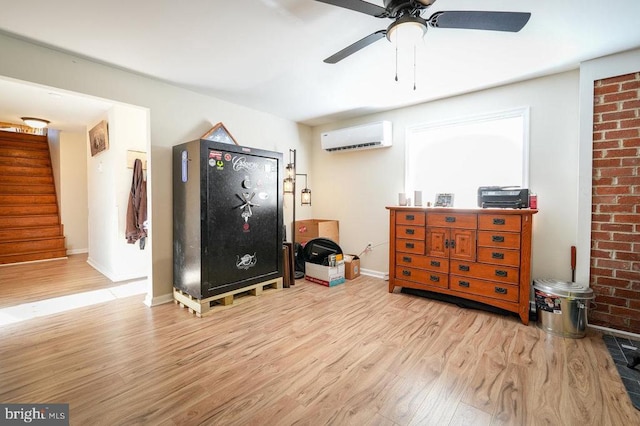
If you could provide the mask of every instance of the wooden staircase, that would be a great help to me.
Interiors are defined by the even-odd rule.
[[[47,137],[38,135],[0,131],[0,264],[6,264],[66,257],[65,239],[59,213],[54,183]]]

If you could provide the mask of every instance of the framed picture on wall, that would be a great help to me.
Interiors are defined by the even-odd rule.
[[[94,156],[101,152],[106,150],[109,148],[108,123],[104,120],[94,126],[89,132],[89,142],[91,151],[91,155]]]
[[[221,122],[219,122],[199,139],[204,139],[212,141],[225,143],[239,145],[235,139],[231,134]]]

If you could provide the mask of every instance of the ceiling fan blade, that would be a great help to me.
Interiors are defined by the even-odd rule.
[[[519,12],[472,11],[442,11],[434,14],[427,20],[430,26],[438,28],[450,28],[469,29],[517,32],[521,30],[529,20],[531,13]]]
[[[381,7],[364,1],[358,0],[315,0],[320,2],[348,9],[359,12],[376,17],[380,17],[380,18],[388,16],[387,10]]]
[[[386,37],[386,29],[384,30],[380,30],[365,37],[358,41],[343,49],[331,56],[322,61],[329,64],[334,64],[340,61],[373,43],[382,38]]]

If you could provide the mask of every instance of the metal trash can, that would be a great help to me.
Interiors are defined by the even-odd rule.
[[[538,327],[552,334],[570,338],[583,338],[586,333],[588,301],[594,299],[593,290],[586,285],[570,282],[565,282],[548,279],[535,279],[534,283],[537,323]]]

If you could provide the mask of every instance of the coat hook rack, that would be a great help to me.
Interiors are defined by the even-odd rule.
[[[143,151],[127,150],[127,168],[132,169],[134,168],[134,163],[136,159],[140,159],[142,162],[143,166],[143,170],[147,171],[147,153]]]

